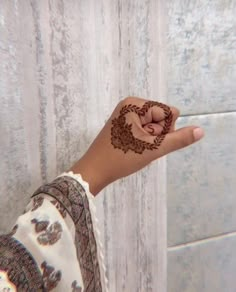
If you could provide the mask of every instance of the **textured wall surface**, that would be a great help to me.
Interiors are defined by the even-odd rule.
[[[167,178],[165,159],[132,176],[111,185],[97,197],[97,206],[100,222],[102,239],[105,247],[105,258],[110,291],[142,291],[166,292],[166,245],[168,258],[168,292],[236,292],[235,267],[235,219],[236,159],[235,144],[236,108],[236,24],[235,20],[236,4],[234,0],[198,1],[178,0],[117,0],[113,1],[57,0],[10,0],[0,2],[0,133],[1,137],[0,152],[0,232],[7,231],[22,211],[32,192],[42,183],[50,180],[69,167],[85,151],[107,119],[118,101],[129,94],[165,101],[162,96],[168,96],[168,102],[180,108],[183,116],[178,126],[191,123],[202,125],[206,131],[205,140],[189,149],[170,155],[167,161]],[[166,189],[168,196],[168,244],[166,240]]]
[[[236,23],[235,19],[236,9],[236,2],[233,0],[222,0],[210,1],[198,0],[194,1],[186,0],[167,0],[168,25],[167,29],[168,35],[168,71],[168,91],[169,101],[174,103],[181,108],[182,114],[203,114],[215,112],[221,112],[236,111],[236,105],[235,98],[236,94],[236,89],[233,82],[236,78],[236,56],[235,52],[236,42]]]
[[[165,14],[162,5],[162,1],[124,0],[108,1],[78,0],[31,0],[0,1],[0,134],[1,138],[0,153],[0,233],[8,230],[22,211],[32,191],[42,183],[53,179],[56,175],[65,170],[85,151],[120,99],[128,95],[135,95],[165,101],[157,97],[165,96],[165,66],[162,65],[164,52],[162,32]],[[165,291],[166,285],[166,214],[165,191],[165,159],[158,164],[153,164],[143,171],[109,187],[98,196],[97,203],[103,241],[105,248],[105,255],[110,291]]]
[[[235,267],[236,215],[236,199],[235,195],[236,185],[235,175],[236,171],[236,140],[235,136],[236,114],[236,25],[235,17],[236,11],[236,2],[228,0],[200,1],[167,0],[167,6],[168,19],[167,24],[167,40],[168,77],[167,84],[168,102],[177,105],[181,110],[183,116],[179,122],[179,126],[194,124],[203,126],[206,133],[205,139],[192,147],[170,155],[167,160],[168,221],[167,225],[168,235],[168,292],[236,292]]]

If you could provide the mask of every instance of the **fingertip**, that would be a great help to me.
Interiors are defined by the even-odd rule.
[[[194,140],[197,141],[201,140],[204,136],[205,134],[204,130],[201,128],[198,127],[194,129],[193,132]]]
[[[167,153],[181,149],[190,145],[198,141],[203,138],[204,134],[204,130],[202,128],[195,126],[186,126],[188,127],[181,128],[171,133],[167,134],[164,141],[166,154]]]

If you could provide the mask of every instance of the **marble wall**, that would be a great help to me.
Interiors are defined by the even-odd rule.
[[[171,154],[167,160],[168,221],[167,225],[168,239],[168,292],[232,292],[236,291],[236,281],[235,274],[236,262],[235,258],[236,224],[236,199],[235,195],[236,185],[235,175],[236,171],[236,149],[235,145],[236,107],[236,24],[235,18],[236,10],[236,2],[228,0],[200,1],[167,0],[167,6],[168,19],[167,24],[167,41],[168,71],[167,90],[168,102],[176,105],[181,109],[182,117],[179,122],[179,126],[190,124],[200,125],[205,129],[206,137],[202,142],[188,149]]]
[[[75,0],[10,0],[0,2],[0,159],[0,232],[6,232],[23,209],[33,191],[42,183],[49,181],[66,169],[83,154],[107,119],[118,101],[129,95],[140,96],[173,104],[181,110],[180,126],[191,123],[205,127],[206,137],[201,143],[168,156],[167,163],[165,158],[134,175],[113,184],[100,193],[96,200],[102,239],[105,249],[105,260],[110,291],[197,292],[236,292],[235,267],[235,221],[236,158],[235,137],[236,115],[236,3],[232,0],[198,1],[180,0],[117,0],[113,1]]]
[[[0,133],[1,137],[0,152],[0,233],[8,230],[22,211],[31,194],[41,183],[52,180],[55,176],[70,167],[72,163],[82,155],[106,121],[119,100],[129,95],[141,96],[165,102],[164,69],[164,19],[163,4],[161,0],[118,0],[114,1],[74,0],[8,0],[0,1]],[[110,291],[166,291],[166,230],[165,159],[140,172],[107,188],[97,197],[97,207],[100,221],[101,233],[105,249],[105,259]]]

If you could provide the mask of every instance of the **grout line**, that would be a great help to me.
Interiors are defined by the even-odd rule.
[[[214,115],[229,114],[236,113],[236,111],[234,110],[230,111],[229,109],[228,111],[222,112],[211,112],[207,113],[209,112],[204,113],[186,114],[180,115],[180,117],[190,117],[199,116]]]
[[[187,247],[191,247],[202,244],[217,240],[225,238],[230,238],[236,236],[236,231],[232,231],[234,232],[223,233],[219,235],[214,236],[206,238],[205,238],[191,242],[180,244],[175,246],[171,246],[166,249],[169,251],[174,251],[183,248]]]

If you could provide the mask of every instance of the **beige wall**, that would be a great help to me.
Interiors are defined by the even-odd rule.
[[[179,125],[194,124],[203,126],[207,135],[202,142],[188,149],[174,153],[167,158],[168,230],[168,292],[236,292],[236,280],[235,276],[236,262],[236,192],[236,140],[235,136],[236,116],[236,1],[232,0],[216,0],[212,1],[200,0],[193,1],[177,0],[166,0],[168,17],[167,38],[168,80],[167,84],[168,102],[176,105],[181,109],[183,117],[179,120]]]
[[[32,192],[42,183],[50,180],[66,169],[82,155],[105,122],[118,101],[129,94],[167,102],[180,108],[182,114],[179,125],[194,124],[203,125],[207,137],[200,143],[186,150],[172,154],[133,176],[115,183],[102,192],[97,198],[97,206],[105,252],[105,259],[111,292],[151,291],[156,292],[236,292],[235,270],[236,266],[236,237],[235,228],[236,216],[235,181],[236,165],[235,129],[236,123],[236,2],[232,0],[218,0],[214,1],[160,0],[48,0],[1,0],[0,5],[0,172],[0,233],[8,230],[22,211]],[[166,219],[166,204],[169,215]]]
[[[0,154],[0,231],[3,232],[9,229],[18,215],[22,212],[31,192],[42,183],[50,180],[70,166],[86,149],[105,122],[118,101],[128,95],[136,95],[166,101],[161,97],[166,96],[164,83],[165,77],[163,33],[164,33],[164,12],[161,1],[126,1],[59,0],[49,1],[10,0],[0,2],[0,133],[1,137]],[[158,164],[154,164],[145,170],[109,187],[98,196],[97,203],[104,246],[108,277],[110,281],[110,291],[166,291],[166,230],[165,159]]]

